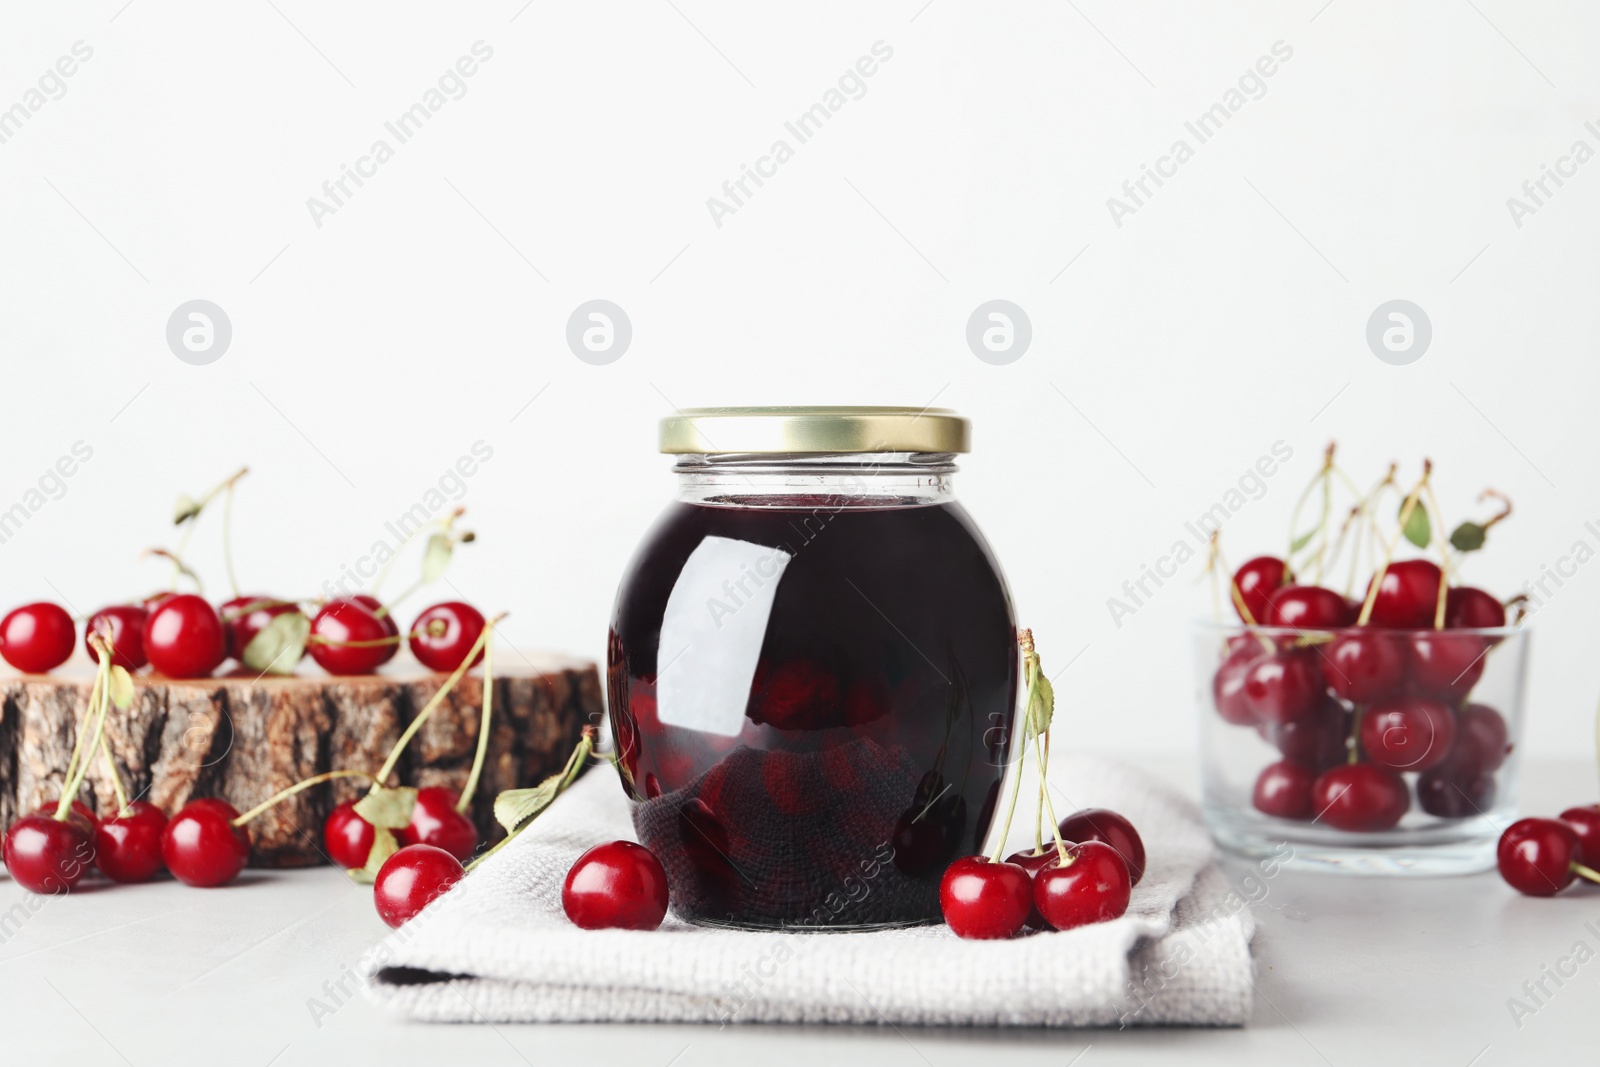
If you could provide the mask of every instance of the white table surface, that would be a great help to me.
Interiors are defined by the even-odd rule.
[[[1281,873],[1257,907],[1257,1002],[1250,1026],[1235,1030],[959,1031],[813,1027],[565,1026],[427,1026],[391,1018],[356,994],[346,969],[384,932],[365,891],[352,887],[337,870],[295,872],[248,872],[229,888],[197,892],[170,881],[75,892],[0,932],[0,1060],[9,1064],[209,1065],[446,1063],[689,1067],[698,1064],[872,1063],[873,1067],[968,1067],[975,1063],[1094,1065],[1167,1059],[1188,1064],[1443,1064],[1458,1067],[1555,1062],[1554,1055],[1595,1063],[1600,956],[1588,960],[1537,1006],[1521,990],[1583,942],[1600,951],[1600,889],[1576,888],[1552,900],[1518,897],[1492,873],[1467,878],[1395,880]],[[1533,765],[1524,790],[1524,810],[1545,814],[1597,798],[1594,767],[1576,761]],[[0,916],[26,895],[8,879],[0,878]],[[1187,760],[1155,763],[1179,782],[1193,782]],[[314,1019],[310,998],[333,1004],[330,992],[346,1002],[330,1016]],[[1516,995],[1539,1009],[1516,1024],[1507,1004]]]

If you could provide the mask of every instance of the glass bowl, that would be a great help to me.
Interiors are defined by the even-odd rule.
[[[1211,833],[1222,848],[1251,858],[1273,857],[1286,867],[1364,874],[1464,874],[1492,868],[1499,833],[1515,817],[1528,639],[1527,628],[1419,630],[1356,628],[1314,631],[1201,621],[1193,629],[1196,696],[1200,714],[1203,809]]]

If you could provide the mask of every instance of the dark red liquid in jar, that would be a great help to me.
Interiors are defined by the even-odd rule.
[[[981,849],[997,804],[1015,711],[1018,663],[1010,598],[989,549],[963,509],[954,503],[842,507],[836,498],[769,498],[753,503],[673,503],[637,553],[619,590],[608,651],[608,702],[624,784],[634,800],[635,829],[667,868],[673,911],[691,921],[742,926],[868,927],[937,921],[939,880],[948,862]]]

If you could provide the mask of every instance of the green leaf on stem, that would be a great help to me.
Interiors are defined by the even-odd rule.
[[[1431,538],[1431,524],[1426,509],[1418,501],[1413,507],[1403,526],[1402,531],[1406,539],[1419,548],[1427,548]]]
[[[302,612],[292,611],[275,616],[247,645],[241,657],[243,663],[254,670],[283,674],[293,674],[300,660],[310,633],[310,621]]]
[[[174,512],[174,525],[180,525],[196,517],[201,513],[202,505],[197,501],[185,494],[178,497]]]
[[[429,583],[435,581],[443,575],[449,564],[453,550],[454,541],[446,532],[436,532],[429,537],[422,564],[422,582]]]
[[[135,689],[129,672],[121,666],[113,664],[109,672],[109,694],[111,702],[119,709],[125,710],[131,706],[135,695]]]
[[[1487,530],[1483,525],[1469,521],[1464,521],[1451,534],[1449,539],[1452,546],[1461,552],[1465,553],[1479,550],[1485,545]]]
[[[378,786],[354,804],[354,812],[378,829],[401,829],[409,827],[418,789],[412,787],[399,787],[389,788]]]
[[[373,884],[379,871],[386,860],[398,850],[398,843],[391,829],[380,827],[375,830],[374,840],[365,866],[360,868],[349,868],[346,875],[359,884]]]
[[[1290,549],[1291,554],[1299,552],[1302,549],[1316,536],[1318,530],[1315,528],[1297,537],[1291,542]]]
[[[1027,729],[1029,737],[1043,737],[1048,731],[1052,722],[1055,701],[1053,687],[1050,681],[1041,670],[1036,670],[1029,684],[1027,715]]]

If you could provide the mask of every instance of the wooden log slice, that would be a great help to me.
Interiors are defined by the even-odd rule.
[[[300,675],[256,677],[254,673],[189,681],[135,675],[136,699],[127,710],[112,708],[106,724],[112,754],[130,796],[149,800],[171,814],[193,797],[215,796],[243,812],[297,781],[334,768],[377,772],[393,743],[446,677],[396,663],[393,672],[341,679],[317,672],[307,663]],[[490,745],[471,811],[484,843],[503,836],[492,818],[493,797],[501,790],[534,784],[563,767],[585,725],[600,722],[603,710],[598,672],[592,663],[542,656],[530,662],[505,654],[497,657]],[[0,819],[5,824],[58,796],[79,730],[86,728],[92,672],[76,662],[51,676],[0,675]],[[469,773],[478,740],[483,682],[480,669],[464,677],[408,745],[390,784],[462,788]],[[255,867],[296,867],[328,862],[322,851],[322,823],[333,806],[366,790],[360,778],[315,785],[250,822]],[[94,753],[81,798],[100,814],[115,811],[115,796],[103,755]]]

